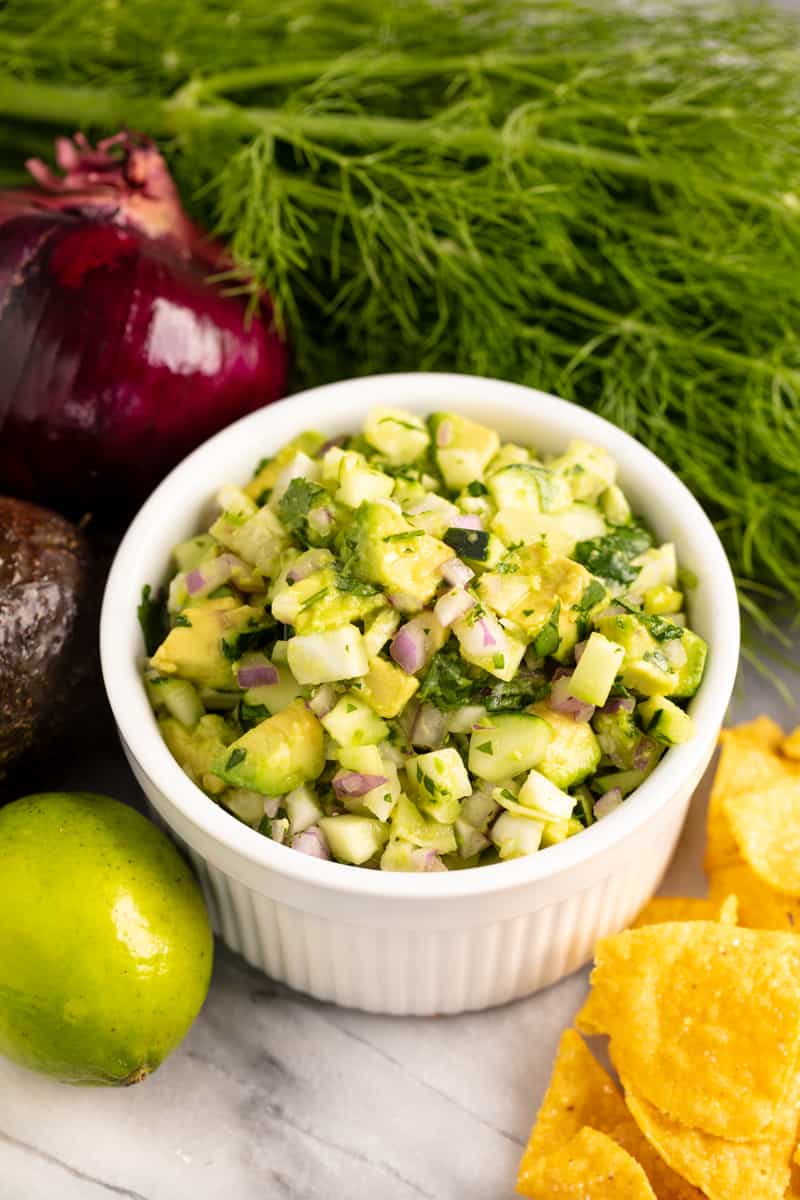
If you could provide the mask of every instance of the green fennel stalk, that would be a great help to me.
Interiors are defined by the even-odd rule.
[[[208,0],[64,0],[10,0],[0,13],[0,167],[3,179],[52,132],[108,133],[125,121],[160,138],[192,211],[220,232],[255,285],[269,287],[292,337],[299,384],[372,371],[424,368],[464,370],[511,378],[557,392],[601,412],[639,437],[674,467],[715,519],[753,613],[764,610],[764,585],[800,598],[800,34],[788,16],[749,6],[573,0],[471,0],[445,5],[429,0],[273,0]]]

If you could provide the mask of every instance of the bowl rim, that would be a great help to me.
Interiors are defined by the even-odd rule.
[[[254,412],[214,435],[181,461],[153,492],[132,521],[114,557],[104,593],[100,625],[100,652],[104,685],[120,735],[142,771],[188,825],[250,863],[297,882],[340,893],[428,902],[508,890],[546,881],[577,868],[622,841],[652,817],[690,781],[695,783],[707,762],[709,741],[715,741],[734,686],[739,656],[739,607],[730,564],[709,518],[688,489],[660,459],[630,435],[593,412],[548,393],[490,377],[420,371],[359,377],[302,391]],[[375,403],[400,405],[417,391],[453,393],[505,403],[506,410],[547,406],[541,425],[550,423],[554,414],[579,437],[606,446],[624,470],[628,464],[640,475],[645,471],[670,511],[681,510],[700,550],[713,594],[714,622],[713,647],[702,683],[691,703],[696,733],[690,742],[671,748],[645,782],[606,818],[545,852],[495,864],[450,872],[410,873],[369,870],[307,856],[265,838],[208,798],[185,774],[158,733],[141,681],[138,663],[128,653],[130,625],[147,575],[149,532],[174,495],[182,491],[188,478],[203,478],[203,467],[214,459],[219,448],[245,441],[259,446],[269,441],[269,423],[275,416],[297,412],[295,434],[314,424],[302,414],[336,407],[347,425],[347,402],[367,393]],[[275,448],[293,434],[283,431]]]

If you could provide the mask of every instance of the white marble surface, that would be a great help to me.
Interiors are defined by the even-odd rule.
[[[272,983],[220,947],[209,1001],[184,1044],[147,1083],[122,1091],[71,1089],[0,1062],[0,1197],[4,1200],[186,1200],[398,1200],[505,1200],[513,1195],[516,1164],[546,1083],[557,1039],[586,994],[585,970],[527,1000],[488,1013],[438,1019],[382,1018],[323,1005]],[[701,855],[704,796],[700,791],[663,890],[678,893],[702,891]],[[70,782],[136,800],[135,787],[119,757],[110,755],[93,764],[72,764]],[[736,721],[768,710],[789,726],[793,718],[775,691],[749,669],[740,683],[731,715]],[[796,691],[800,676],[784,675]]]

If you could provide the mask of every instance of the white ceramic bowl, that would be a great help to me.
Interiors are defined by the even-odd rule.
[[[656,888],[671,857],[692,795],[711,757],[734,682],[739,650],[738,604],[730,568],[714,530],[694,498],[662,462],[625,433],[591,413],[541,392],[490,379],[442,374],[410,374],[356,379],[298,394],[239,421],[200,447],[173,471],[144,505],[121,544],[109,577],[101,621],[101,657],[106,688],[128,760],[153,809],[187,851],[199,874],[215,925],[224,942],[272,977],[324,1000],[382,1013],[429,1014],[479,1009],[513,1000],[550,984],[587,961],[598,938],[623,928]],[[697,728],[693,741],[669,751],[645,783],[614,812],[574,838],[526,858],[460,872],[425,874],[385,873],[314,859],[263,838],[212,802],[186,776],[161,740],[139,676],[142,648],[135,610],[144,584],[164,581],[172,545],[196,532],[210,498],[221,483],[248,479],[256,461],[308,427],[330,434],[356,430],[374,404],[403,406],[422,413],[449,408],[497,427],[504,438],[533,444],[544,452],[558,452],[575,436],[605,446],[616,459],[624,492],[661,539],[675,541],[681,564],[695,572],[700,582],[691,599],[691,624],[711,644],[706,676],[690,707]]]

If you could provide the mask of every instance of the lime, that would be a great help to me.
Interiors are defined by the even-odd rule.
[[[0,810],[0,1053],[25,1066],[72,1084],[115,1085],[137,1082],[156,1068],[184,1037],[203,1004],[208,989],[213,957],[212,935],[200,888],[187,865],[167,837],[136,811],[108,797],[84,793],[45,793],[23,797]]]

